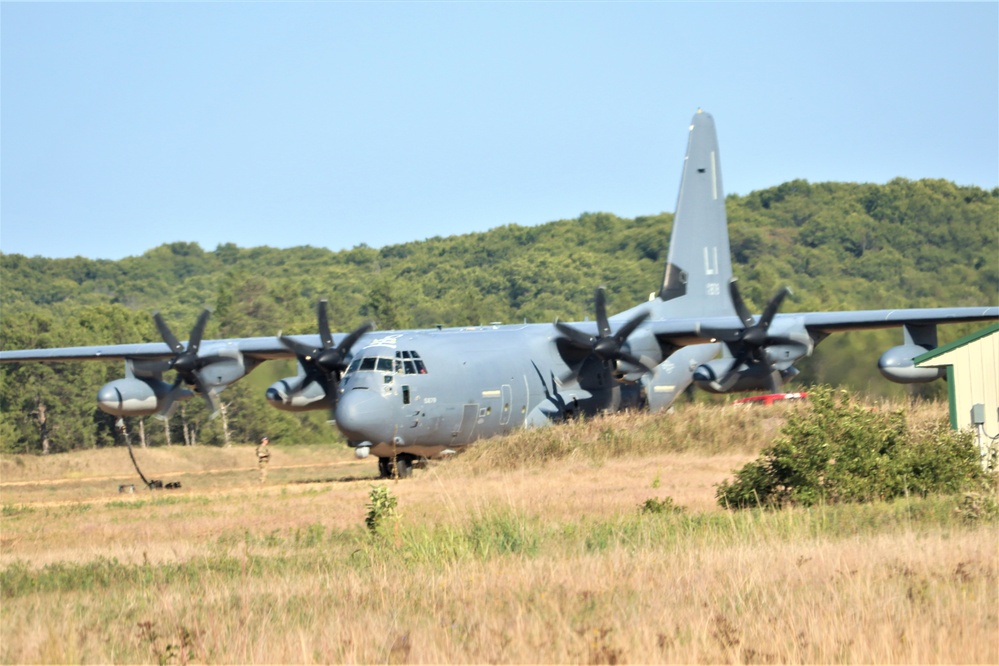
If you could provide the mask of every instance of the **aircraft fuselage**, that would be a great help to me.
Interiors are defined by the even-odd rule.
[[[573,372],[555,350],[556,330],[550,324],[474,327],[393,333],[378,337],[357,351],[341,381],[336,410],[337,425],[353,445],[383,459],[402,453],[431,457],[481,438],[505,434],[528,425],[536,425],[581,413],[592,413],[617,407],[622,392],[603,364],[583,362],[569,381],[563,377]]]

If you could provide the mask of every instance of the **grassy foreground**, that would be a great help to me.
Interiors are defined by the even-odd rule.
[[[347,452],[294,447],[276,449],[267,483],[257,484],[251,447],[138,450],[146,476],[183,481],[179,490],[118,495],[118,484],[136,482],[124,449],[1,461],[0,496],[0,659],[5,663],[44,662],[189,663],[423,662],[584,663],[712,662],[999,663],[999,525],[965,510],[961,497],[935,497],[879,504],[733,512],[716,508],[714,487],[771,441],[791,405],[751,409],[688,404],[667,416],[620,415],[488,441],[457,458],[419,471],[409,482],[378,482],[372,461],[353,462]],[[398,501],[398,520],[386,519],[375,535],[364,526],[374,485],[385,486]],[[920,405],[910,413],[913,420],[943,418],[945,405]]]

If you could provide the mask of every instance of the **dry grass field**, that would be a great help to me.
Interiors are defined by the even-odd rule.
[[[4,663],[340,663],[999,663],[999,530],[994,520],[967,520],[958,497],[934,497],[879,504],[738,512],[717,508],[714,487],[771,441],[792,405],[745,409],[687,404],[668,416],[620,415],[487,441],[450,461],[433,463],[406,481],[377,481],[373,461],[355,461],[347,450],[300,446],[275,447],[267,483],[258,484],[252,447],[176,447],[135,451],[145,475],[182,484],[180,489],[151,491],[141,488],[125,449],[0,459],[0,659]],[[365,526],[374,487],[385,487],[398,504],[374,534]],[[943,418],[944,404],[914,406],[911,421]],[[118,485],[134,483],[135,494],[119,494]]]

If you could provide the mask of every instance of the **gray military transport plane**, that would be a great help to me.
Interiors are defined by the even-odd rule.
[[[608,317],[602,288],[595,293],[595,322],[503,325],[424,330],[372,331],[368,324],[348,334],[331,334],[324,301],[317,308],[319,334],[237,339],[201,340],[209,311],[202,312],[186,343],[181,343],[158,314],[153,316],[164,342],[0,352],[0,362],[91,360],[124,360],[125,376],[100,388],[96,398],[101,409],[118,417],[169,413],[177,400],[199,393],[216,409],[216,393],[269,359],[297,357],[299,374],[274,383],[265,393],[268,403],[282,410],[334,409],[336,424],[360,457],[377,456],[381,475],[408,475],[415,459],[451,453],[475,440],[569,418],[632,407],[666,409],[691,382],[712,392],[764,389],[774,392],[797,373],[794,365],[832,332],[901,326],[905,343],[887,350],[878,361],[883,375],[895,382],[927,382],[942,376],[938,369],[915,368],[912,359],[937,345],[936,324],[996,320],[999,307],[951,308],[777,314],[789,290],[781,288],[757,318],[749,313],[733,280],[718,146],[713,118],[700,110],[693,117],[664,276],[648,302]],[[175,371],[173,383],[163,381],[163,372]]]

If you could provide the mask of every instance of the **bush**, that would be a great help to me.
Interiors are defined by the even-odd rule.
[[[654,497],[646,499],[643,503],[639,505],[639,512],[645,514],[679,514],[684,512],[684,508],[675,504],[671,497],[667,497],[660,499]]]
[[[385,524],[396,519],[396,509],[398,500],[385,485],[372,485],[367,506],[368,511],[365,520],[366,527],[373,536],[379,534]]]
[[[859,502],[900,497],[908,494],[957,493],[989,479],[980,467],[978,454],[969,432],[953,432],[944,421],[922,430],[908,428],[904,411],[879,411],[857,403],[845,391],[835,392],[826,386],[809,391],[809,409],[791,413],[773,446],[763,449],[761,457],[740,469],[733,480],[719,485],[716,496],[722,506],[741,508],[755,506],[812,505],[819,502]]]

